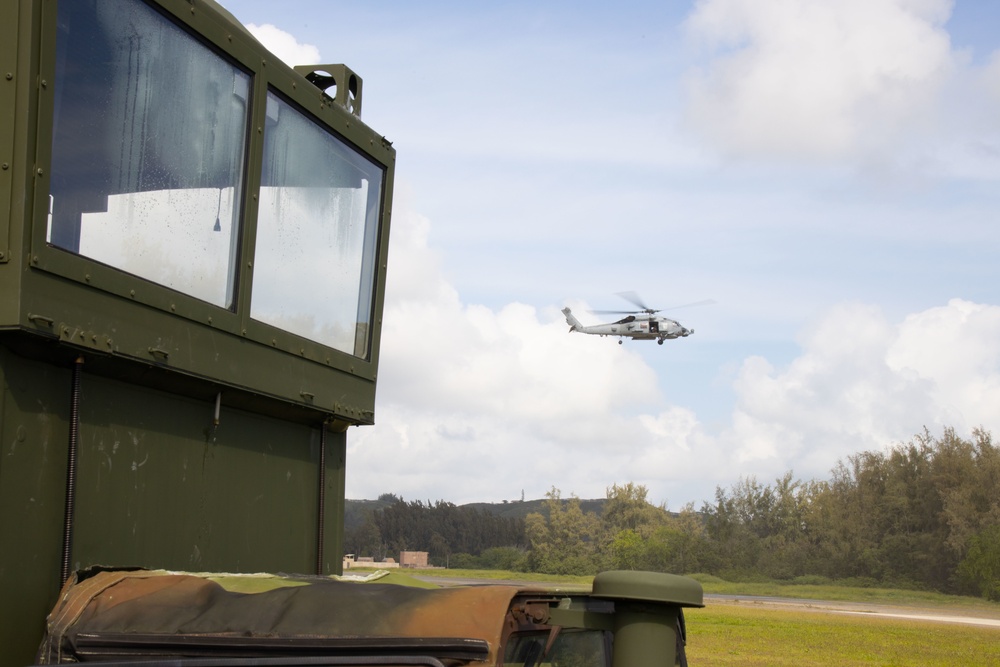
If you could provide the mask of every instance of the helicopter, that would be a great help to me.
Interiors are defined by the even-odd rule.
[[[570,327],[569,331],[602,336],[618,336],[620,346],[626,337],[638,340],[656,340],[660,346],[665,340],[686,337],[694,333],[694,329],[688,329],[675,320],[662,316],[655,315],[663,310],[648,307],[634,292],[622,292],[617,295],[637,306],[641,310],[629,311],[592,311],[599,314],[623,314],[627,316],[615,322],[585,326],[575,317],[569,307],[561,309]],[[704,300],[670,309],[712,304],[714,300]]]

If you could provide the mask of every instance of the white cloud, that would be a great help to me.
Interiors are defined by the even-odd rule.
[[[829,310],[801,335],[801,354],[781,370],[763,357],[747,357],[733,382],[737,400],[730,425],[718,433],[708,433],[695,412],[666,402],[658,391],[656,374],[637,353],[639,343],[619,347],[612,339],[569,334],[556,307],[542,312],[515,302],[496,310],[464,303],[442,274],[430,244],[430,222],[410,209],[404,187],[396,198],[375,427],[350,432],[348,496],[368,498],[389,490],[406,498],[466,502],[540,496],[552,486],[586,497],[601,497],[610,484],[630,481],[647,485],[653,499],[678,504],[711,499],[715,485],[727,487],[744,474],[770,481],[790,469],[803,478],[826,478],[837,461],[862,450],[877,450],[908,439],[925,427],[954,426],[961,433],[981,425],[1000,432],[1000,416],[990,412],[1000,401],[1000,357],[994,345],[1000,337],[1000,308],[957,300],[892,323],[873,305],[848,303]]]
[[[952,48],[945,27],[952,3],[936,0],[701,0],[685,26],[708,50],[703,69],[689,75],[688,123],[724,153],[746,157],[748,170],[716,170],[713,157],[647,128],[670,126],[672,107],[635,97],[625,112],[599,103],[567,125],[558,62],[544,88],[520,116],[496,99],[496,87],[452,87],[449,94],[424,96],[428,61],[467,64],[451,39],[428,44],[417,30],[381,44],[420,43],[420,59],[384,69],[379,123],[400,148],[375,426],[350,431],[347,484],[350,498],[394,492],[408,499],[470,501],[539,497],[551,486],[586,497],[602,496],[607,485],[631,481],[647,485],[654,501],[710,500],[715,485],[727,487],[744,474],[770,480],[792,468],[797,476],[825,478],[836,461],[861,450],[878,449],[948,424],[963,432],[979,425],[1000,433],[997,306],[958,300],[939,305],[951,295],[995,301],[990,260],[992,189],[980,181],[1000,178],[1000,54],[972,61]],[[694,316],[699,347],[658,348],[568,333],[552,296],[636,287],[663,306],[647,284],[675,291],[678,302],[710,296],[727,305]],[[934,200],[914,181],[919,197],[872,196],[824,170],[790,178],[782,165],[763,164],[772,158],[819,162],[914,165],[968,180]],[[675,406],[660,393],[659,381],[679,395],[696,384],[680,373],[731,379],[706,425],[703,390],[695,407]],[[629,165],[684,164],[671,172],[603,169],[637,146]],[[424,182],[420,195],[436,227],[408,201],[407,178]],[[560,155],[581,171],[536,167],[535,154]],[[786,363],[790,346],[789,329],[800,328],[799,353]],[[320,61],[317,54],[280,56],[289,61]],[[859,295],[878,304],[841,303]]]
[[[885,159],[904,142],[925,134],[934,123],[941,94],[962,57],[952,52],[945,26],[953,2],[946,0],[701,0],[685,24],[690,36],[707,46],[712,56],[704,69],[690,73],[688,122],[727,153],[746,156],[785,157],[800,159]]]
[[[927,386],[927,394],[938,407],[939,414],[935,423],[942,423],[966,430],[982,425],[1000,433],[1000,416],[997,411],[1000,401],[1000,350],[997,345],[1000,335],[1000,307],[973,303],[955,298],[944,306],[908,316],[899,329],[899,333],[887,355],[887,364],[900,376],[910,376]]]
[[[621,479],[608,477],[650,439],[635,411],[662,402],[654,373],[635,352],[608,339],[571,334],[556,307],[540,314],[532,307],[514,302],[498,310],[461,303],[456,292],[439,274],[436,254],[428,246],[429,222],[399,202],[406,197],[405,189],[396,197],[380,363],[376,427],[351,432],[351,487],[374,493],[390,490],[408,497],[429,485],[420,473],[430,465],[442,481],[438,497],[469,500],[518,497],[524,486],[537,498],[554,484],[569,492],[603,495],[604,487]],[[385,460],[394,468],[414,470],[387,484]]]
[[[247,30],[270,51],[289,66],[318,64],[322,63],[319,50],[315,45],[299,43],[295,37],[271,24],[256,25],[252,24],[246,24]]]
[[[739,398],[731,429],[724,437],[738,459],[773,476],[793,467],[803,477],[824,477],[837,461],[861,450],[876,450],[907,440],[926,426],[935,432],[948,425],[965,434],[980,425],[994,432],[1000,431],[1000,360],[995,343],[1000,339],[1000,308],[955,299],[947,305],[908,316],[901,324],[893,325],[872,305],[844,304],[833,310],[815,325],[802,342],[803,352],[785,370],[777,370],[761,357],[746,360],[735,383]]]

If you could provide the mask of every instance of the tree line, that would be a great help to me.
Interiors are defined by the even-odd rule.
[[[368,513],[361,525],[345,534],[345,550],[349,553],[374,556],[378,560],[397,556],[400,551],[429,551],[432,564],[449,567],[451,554],[478,555],[493,547],[502,546],[518,550],[526,548],[523,520],[498,516],[484,509],[460,506],[444,501],[430,502],[413,501],[407,502],[391,494],[383,494],[379,500],[388,501],[388,505]]]
[[[768,484],[746,476],[727,489],[717,487],[714,499],[697,508],[691,503],[675,513],[649,502],[647,488],[630,483],[610,486],[600,514],[583,511],[579,498],[563,498],[555,487],[547,494],[543,509],[520,519],[499,517],[481,509],[467,509],[446,503],[396,503],[375,512],[355,533],[389,553],[403,549],[428,550],[436,564],[458,567],[481,567],[560,574],[592,574],[605,569],[640,569],[688,574],[707,573],[731,580],[767,579],[822,583],[827,581],[928,589],[1000,599],[1000,451],[987,431],[977,430],[966,440],[947,427],[938,438],[926,431],[883,452],[864,451],[838,463],[827,480],[801,481],[790,472]]]

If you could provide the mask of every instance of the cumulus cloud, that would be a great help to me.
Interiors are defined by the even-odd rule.
[[[1000,336],[1000,307],[954,299],[946,305],[911,315],[898,324],[889,323],[876,306],[844,303],[825,315],[802,338],[802,353],[785,369],[776,369],[762,357],[746,359],[735,383],[739,398],[730,430],[722,436],[726,445],[745,466],[775,475],[789,468],[806,477],[824,477],[836,462],[860,450],[878,450],[908,440],[925,426],[937,433],[947,425],[966,435],[980,425],[993,432],[1000,432],[1000,416],[994,407],[1000,404],[1000,358],[995,345]]]
[[[660,393],[658,373],[642,357],[648,346],[568,333],[557,303],[543,309],[509,299],[490,306],[470,302],[462,292],[477,281],[460,262],[446,263],[437,250],[431,220],[414,210],[402,171],[397,173],[375,425],[350,431],[347,482],[348,497],[370,498],[387,491],[412,499],[466,502],[539,497],[552,486],[586,497],[601,497],[608,485],[631,481],[648,486],[653,501],[710,501],[715,485],[727,487],[744,474],[770,480],[791,469],[802,478],[825,478],[836,462],[855,452],[905,441],[925,427],[953,426],[962,434],[979,425],[1000,433],[1000,363],[995,343],[1000,337],[1000,307],[959,300],[890,319],[878,305],[846,302],[824,311],[799,333],[797,354],[785,364],[759,353],[726,366],[736,402],[724,426],[706,426],[697,410],[672,404]],[[1000,55],[975,69],[952,47],[944,28],[951,4],[938,0],[700,0],[687,22],[688,33],[707,48],[708,59],[688,78],[688,122],[722,151],[746,157],[865,163],[930,155],[952,175],[997,178],[1000,161]],[[841,232],[854,223],[886,233],[891,218],[906,222],[906,243],[946,227],[955,244],[986,237],[989,216],[958,211],[944,226],[941,209],[854,210],[823,203],[820,208],[804,203],[796,233],[824,226]],[[751,211],[713,183],[695,188],[713,191],[711,209],[691,207],[690,219],[738,217],[742,224],[740,253],[764,258],[730,279],[757,293],[779,257],[797,254],[787,238],[760,235],[762,211],[788,210],[791,205],[762,182],[759,205]],[[610,195],[592,190],[510,194],[511,183],[489,174],[489,189],[519,203],[517,213],[551,206],[574,225],[566,234],[587,230],[567,210],[598,208]],[[458,243],[473,236],[467,211],[484,208],[482,187],[449,182],[447,197],[469,192],[470,201],[437,210],[449,233],[462,228]],[[250,27],[285,62],[320,62],[320,53],[272,26]],[[608,266],[606,275],[635,274],[637,261],[615,265],[604,234],[595,250],[581,233],[573,242]],[[822,284],[830,294],[851,293],[841,282],[858,260],[854,250]],[[813,255],[804,255],[776,283],[813,281]],[[414,155],[422,141],[439,148],[443,138],[420,125],[404,136]],[[675,247],[677,238],[659,236],[652,226],[642,237],[649,247]],[[775,301],[790,322],[813,307],[787,307],[795,291]],[[563,243],[537,251],[555,258],[566,251]],[[554,226],[560,215],[522,216]],[[510,272],[488,276],[493,283],[519,279]],[[532,171],[518,171],[519,179],[549,182]],[[570,303],[583,316],[587,304]]]
[[[302,44],[292,35],[271,24],[256,25],[252,24],[246,24],[246,28],[269,50],[289,66],[312,64],[318,64],[322,62],[319,50],[316,46],[309,44]]]
[[[774,157],[807,160],[887,160],[909,142],[921,143],[944,124],[939,117],[967,59],[952,49],[945,25],[951,10],[951,0],[701,0],[685,23],[688,35],[708,51],[708,62],[688,75],[688,122],[724,152],[749,157]],[[983,98],[989,90],[976,83],[971,93]]]
[[[431,464],[442,481],[441,495],[453,501],[457,492],[468,500],[518,497],[525,486],[537,498],[554,483],[569,492],[603,495],[604,487],[619,478],[608,479],[609,460],[628,461],[635,451],[630,443],[650,440],[636,411],[662,402],[655,374],[634,351],[605,340],[570,333],[557,307],[543,312],[516,302],[495,310],[477,304],[463,304],[455,290],[441,277],[436,253],[428,246],[429,221],[399,203],[406,190],[396,200],[380,364],[376,427],[353,433],[351,438],[352,480],[362,488],[385,474],[380,459],[418,471]],[[426,478],[402,475],[397,486],[384,488],[405,495],[427,488]]]
[[[638,355],[639,344],[619,346],[609,339],[569,333],[556,306],[543,311],[515,302],[497,309],[466,303],[443,275],[430,241],[431,222],[410,209],[402,187],[395,203],[375,426],[350,431],[348,496],[370,498],[388,490],[409,499],[467,502],[539,497],[552,486],[585,497],[602,497],[608,485],[630,481],[647,485],[654,500],[678,504],[711,499],[715,486],[727,487],[744,474],[770,480],[791,469],[802,478],[826,478],[836,463],[854,453],[906,441],[924,427],[954,426],[961,434],[979,425],[1000,432],[1000,418],[991,408],[1000,403],[1000,357],[994,343],[1000,336],[1000,308],[957,300],[892,323],[877,306],[849,302],[831,309],[800,334],[801,353],[783,369],[761,356],[747,357],[732,382],[738,398],[729,425],[710,433],[692,410],[668,403],[658,390],[656,372]]]

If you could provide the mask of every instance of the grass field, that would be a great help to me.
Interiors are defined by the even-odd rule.
[[[688,657],[691,665],[788,666],[858,666],[931,667],[949,665],[993,667],[1000,665],[1000,629],[876,617],[871,615],[844,615],[828,613],[779,610],[739,604],[711,604],[704,609],[686,610],[688,633]]]
[[[725,602],[709,599],[707,608],[687,610],[688,655],[691,666],[703,665],[829,667],[873,666],[920,667],[959,665],[966,667],[1000,667],[1000,628],[879,617],[872,614],[846,615],[804,607],[798,611],[758,604]],[[730,596],[764,596],[854,603],[898,608],[907,613],[964,615],[1000,619],[1000,605],[980,599],[920,591],[816,585],[791,585],[778,582],[753,584],[727,582],[714,577],[695,575],[702,583],[706,593]],[[562,577],[491,571],[438,570],[421,572],[445,577],[553,582],[568,586],[589,586],[591,577]]]

